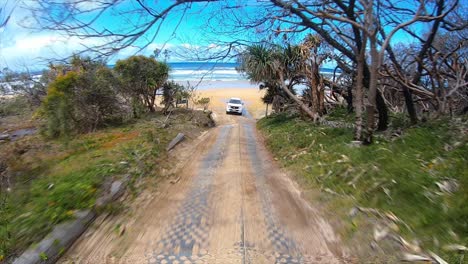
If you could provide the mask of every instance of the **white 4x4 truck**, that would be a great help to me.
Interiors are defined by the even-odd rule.
[[[226,114],[234,113],[242,115],[243,111],[244,104],[240,98],[230,98],[226,106]]]

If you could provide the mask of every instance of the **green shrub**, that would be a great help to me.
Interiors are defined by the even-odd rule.
[[[23,115],[31,112],[32,108],[27,99],[25,96],[14,96],[16,97],[6,98],[0,98],[0,117],[10,116],[17,115]]]
[[[170,69],[168,63],[160,62],[155,59],[139,55],[140,56],[132,56],[126,59],[117,61],[114,70],[117,73],[122,84],[120,88],[123,94],[128,97],[138,100],[141,104],[145,105],[150,112],[156,112],[155,103],[157,90],[165,83],[168,77]]]
[[[410,121],[408,117],[403,113],[395,113],[392,118],[391,121],[391,126],[396,129],[400,129],[405,128],[410,126]]]
[[[70,72],[65,75],[57,77],[57,79],[50,84],[47,95],[42,105],[41,113],[43,114],[46,119],[46,134],[51,137],[69,135],[74,128],[72,97],[73,96],[72,92],[78,81],[78,75],[74,72]]]
[[[466,245],[468,241],[468,165],[467,159],[468,139],[466,132],[467,121],[441,120],[428,122],[405,129],[399,138],[387,138],[380,134],[373,145],[357,147],[352,145],[352,128],[333,128],[302,121],[296,118],[289,118],[285,115],[275,115],[270,118],[259,120],[258,126],[265,136],[268,147],[285,167],[295,172],[305,184],[322,188],[327,188],[352,198],[352,202],[360,206],[375,208],[385,212],[391,212],[411,227],[412,231],[408,230],[404,225],[400,226],[402,235],[420,239],[422,247],[435,251],[451,263],[458,263],[458,253],[445,252],[438,246],[456,243]],[[456,182],[457,189],[452,193],[445,193],[439,189],[437,184],[449,179]],[[393,127],[405,127],[407,120],[402,114],[393,119]],[[348,117],[335,111],[335,119],[342,121]],[[343,196],[337,197],[333,201],[339,204]],[[349,208],[342,210],[349,212]],[[455,233],[456,240],[451,233]]]
[[[61,76],[58,76],[49,86],[47,95],[42,105],[41,113],[46,120],[45,133],[47,136],[54,137],[69,136],[72,132],[89,132],[101,127],[108,125],[122,122],[125,112],[117,94],[119,84],[118,80],[114,76],[112,71],[106,67],[104,63],[75,58],[73,63],[81,66]]]
[[[168,81],[170,82],[165,82],[163,86],[163,99],[162,101],[164,105],[164,109],[163,112],[167,112],[168,109],[172,106],[172,107],[179,101],[183,99],[188,99],[190,96],[188,89],[184,86],[174,82],[175,81]]]
[[[204,97],[202,98],[201,98],[197,101],[197,105],[198,104],[203,106],[205,110],[207,109],[210,102],[210,98]]]

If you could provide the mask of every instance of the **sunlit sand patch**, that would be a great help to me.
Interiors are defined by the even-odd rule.
[[[265,111],[265,104],[260,100],[265,92],[255,88],[213,88],[211,89],[206,89],[198,91],[197,94],[201,97],[206,97],[210,98],[210,103],[209,108],[217,111],[218,112],[222,113],[228,99],[232,97],[240,98],[244,101],[248,111],[255,118],[259,118],[263,116]]]

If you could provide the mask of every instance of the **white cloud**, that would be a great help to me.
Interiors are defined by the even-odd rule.
[[[34,27],[34,20],[32,19],[28,10],[18,5],[14,10],[7,27],[0,29],[0,69],[6,67],[16,70],[24,70],[25,66],[36,71],[47,67],[47,60],[62,59],[86,49],[86,46],[90,47],[106,43],[104,38],[91,38],[81,39],[77,37],[67,37],[55,31],[35,31],[22,26]],[[129,47],[120,51],[109,59],[108,63],[113,64],[118,60],[135,54],[152,55],[155,49],[168,49],[172,51],[169,58],[170,61],[180,61],[185,59],[193,52],[218,50],[220,47],[215,44],[200,45],[197,41],[184,41],[180,44],[166,43],[151,43],[143,50],[137,47]],[[97,7],[99,2],[71,0],[63,0],[76,3],[79,8],[87,10]],[[27,1],[30,5],[35,6],[35,0]],[[182,40],[173,40],[177,42]],[[198,43],[198,46],[192,43]]]
[[[36,69],[44,68],[47,59],[58,59],[69,56],[72,54],[85,49],[85,46],[92,46],[102,43],[103,40],[97,39],[81,39],[77,37],[67,37],[51,32],[53,33],[25,34],[16,35],[5,45],[4,43],[0,43],[0,63],[12,69],[25,67],[24,62],[27,62],[29,68]]]
[[[10,20],[7,26],[0,31],[0,69],[7,67],[14,70],[23,70],[27,67],[33,70],[38,70],[46,68],[49,60],[53,60],[62,59],[86,49],[86,47],[91,47],[105,43],[105,39],[99,38],[89,38],[81,39],[77,37],[69,37],[54,31],[34,31],[23,26],[31,23],[32,19],[28,18],[29,12],[23,8],[17,7]],[[194,41],[184,41],[184,43],[177,44],[169,43],[151,43],[143,50],[137,47],[129,47],[117,53],[108,60],[109,64],[113,64],[118,60],[135,54],[152,55],[155,49],[168,49],[172,51],[169,56],[169,61],[179,61],[187,59],[191,52],[210,51],[216,51],[221,48],[216,44],[196,45]],[[96,6],[82,6],[82,8],[92,8]]]
[[[16,70],[22,70],[26,66],[31,69],[43,69],[47,64],[46,59],[61,59],[84,49],[84,45],[89,46],[97,45],[103,43],[103,39],[92,38],[82,39],[75,37],[69,37],[62,35],[57,32],[44,30],[40,31],[31,29],[33,20],[29,11],[18,3],[14,5],[8,6],[8,10],[14,10],[7,25],[0,32],[0,68],[7,67]],[[30,4],[34,4],[33,0]]]
[[[187,49],[198,49],[202,47],[199,45],[197,45],[189,43],[182,43],[180,46]]]
[[[81,39],[77,37],[69,37],[61,35],[55,32],[41,33],[33,33],[19,32],[22,34],[14,35],[11,40],[6,43],[0,42],[0,68],[7,67],[14,70],[23,70],[27,67],[33,70],[38,70],[46,68],[49,60],[54,60],[66,58],[74,53],[85,50],[86,46],[90,47],[102,44],[106,41],[103,39],[91,38]],[[178,56],[181,54],[188,54],[188,52],[195,52],[198,50],[204,50],[217,51],[222,48],[214,44],[207,46],[203,46],[184,43],[178,45],[167,43],[152,43],[142,50],[138,47],[129,47],[120,51],[108,60],[108,64],[115,64],[116,61],[136,54],[140,54],[148,56],[153,54],[154,49],[167,49],[173,51],[170,55],[170,61],[180,61],[186,59]]]
[[[106,40],[102,38],[87,38],[81,39],[77,37],[69,37],[54,31],[35,31],[21,26],[31,22],[24,19],[28,14],[27,10],[17,7],[6,27],[0,29],[0,70],[5,67],[15,70],[22,70],[26,67],[33,70],[37,70],[46,68],[48,63],[47,60],[62,59],[86,49],[86,47],[92,47],[97,45],[104,44]],[[115,63],[115,61],[133,55],[137,54],[151,55],[156,48],[161,49],[171,49],[174,45],[167,43],[152,43],[142,51],[135,47],[130,47],[121,51],[109,59],[109,63]],[[87,7],[92,9],[92,6]]]
[[[86,11],[93,10],[104,7],[106,4],[105,2],[95,1],[87,1],[75,0],[73,1],[68,1],[73,4],[74,4],[76,8],[82,11]]]

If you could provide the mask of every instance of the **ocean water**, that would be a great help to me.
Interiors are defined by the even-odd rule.
[[[246,77],[242,74],[237,71],[236,68],[239,65],[235,63],[224,63],[202,62],[170,62],[171,72],[170,70],[169,78],[175,81],[239,81],[243,80],[246,81]]]
[[[246,76],[236,70],[238,63],[226,63],[204,62],[168,62],[171,69],[169,75],[169,79],[183,85],[195,86],[199,89],[237,88],[258,88],[260,85],[251,83],[246,78]]]
[[[169,79],[181,84],[195,86],[200,89],[225,88],[259,88],[258,84],[251,83],[247,79],[245,75],[237,71],[238,64],[236,63],[197,62],[168,62],[171,69],[169,75]],[[329,75],[333,73],[333,69],[321,68],[321,72],[326,75]],[[35,78],[40,78],[41,71],[33,73]],[[9,87],[9,84],[3,84],[8,87]],[[111,68],[115,65],[109,65]]]
[[[225,63],[203,62],[169,62],[170,68],[171,66],[170,79],[177,81],[201,81],[199,80],[208,81],[245,81],[247,80],[245,75],[237,71],[236,69],[239,65],[236,63]],[[332,74],[334,69],[325,68],[321,68],[321,73],[326,74]]]
[[[169,79],[181,84],[185,85],[188,83],[191,85],[196,85],[199,89],[222,88],[258,88],[260,84],[254,84],[249,82],[245,75],[237,71],[236,69],[239,65],[236,63],[226,63],[204,62],[170,62],[168,63],[171,68],[169,75]],[[319,69],[323,75],[332,75],[334,69],[324,68]],[[300,90],[304,87],[296,87]]]

